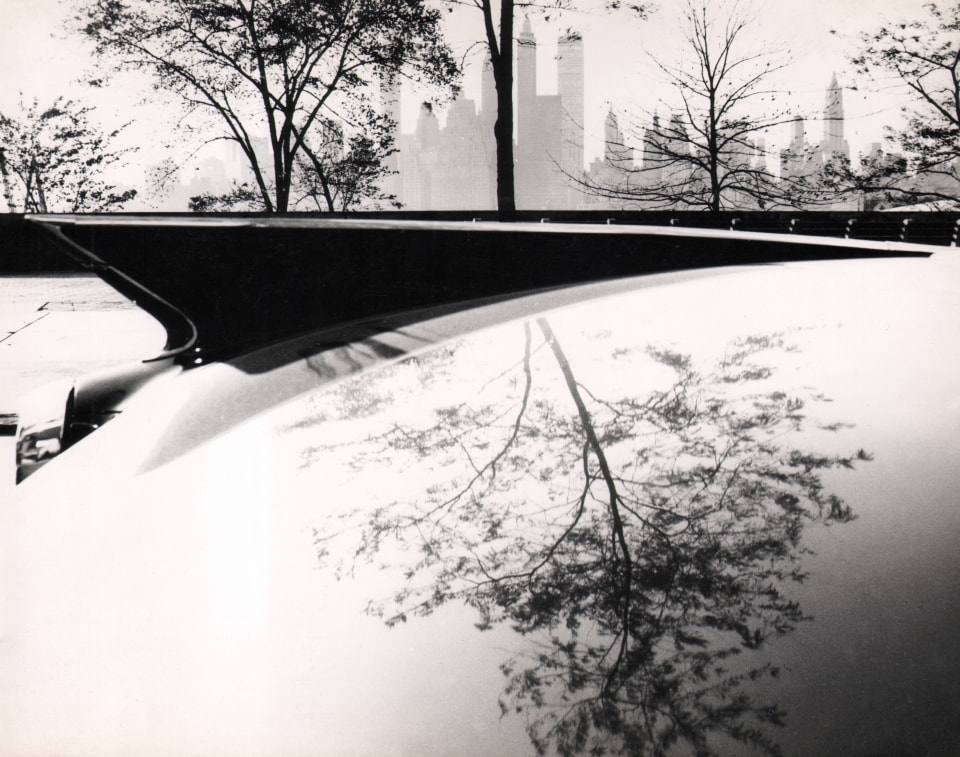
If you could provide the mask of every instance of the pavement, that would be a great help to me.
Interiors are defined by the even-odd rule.
[[[83,274],[67,274],[54,276],[0,276],[0,493],[13,475],[13,437],[18,409],[30,393],[47,384],[77,377],[89,372],[153,356],[163,348],[165,333],[156,321],[95,276]]]

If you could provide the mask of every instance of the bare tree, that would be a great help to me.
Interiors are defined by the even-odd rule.
[[[106,132],[90,122],[92,109],[58,97],[49,107],[41,107],[35,99],[29,105],[21,104],[20,111],[16,116],[0,115],[0,172],[3,178],[5,201],[10,212],[92,212],[117,209],[136,195],[136,190],[119,191],[104,179],[104,172],[131,150],[116,147],[114,142],[124,127]]]
[[[888,196],[896,201],[926,199],[955,201],[960,199],[960,2],[940,2],[927,2],[923,18],[891,24],[861,35],[862,51],[852,60],[858,71],[873,81],[895,75],[898,88],[903,88],[911,95],[910,102],[902,107],[907,122],[903,128],[887,127],[891,150],[865,158],[860,173],[851,174],[851,182],[856,189]]]
[[[762,143],[764,132],[794,120],[783,108],[767,109],[765,101],[776,100],[780,93],[770,85],[774,74],[788,65],[781,53],[752,43],[754,36],[750,11],[736,2],[724,7],[691,0],[686,4],[683,50],[679,62],[671,63],[652,58],[676,99],[658,104],[665,117],[646,111],[626,129],[621,143],[607,146],[622,157],[636,144],[642,154],[642,166],[633,165],[631,160],[618,159],[609,171],[581,180],[586,190],[592,194],[650,208],[681,207],[718,211],[730,207],[750,206],[760,208],[795,204],[805,188],[796,182],[782,181],[768,166]]]
[[[253,174],[251,194],[269,213],[289,210],[296,188],[300,165],[330,169],[322,138],[329,121],[345,121],[351,105],[367,99],[379,80],[408,76],[440,85],[452,85],[458,76],[458,68],[442,38],[439,12],[421,0],[350,0],[340,3],[322,3],[303,0],[76,0],[86,35],[96,42],[98,53],[115,61],[118,66],[149,72],[159,87],[180,96],[188,109],[210,115],[223,131],[221,137],[240,146]]]

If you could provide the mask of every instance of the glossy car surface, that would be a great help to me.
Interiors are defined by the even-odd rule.
[[[191,371],[171,367],[124,402],[121,415],[25,481],[2,513],[3,632],[0,657],[0,752],[7,754],[428,754],[619,753],[952,754],[960,740],[960,442],[960,262],[950,248],[927,259],[799,263],[637,278],[561,289],[451,314],[426,312],[391,329],[383,319],[322,330]]]

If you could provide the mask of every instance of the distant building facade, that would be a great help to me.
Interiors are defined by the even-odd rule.
[[[582,39],[576,34],[566,34],[558,42],[558,94],[546,96],[537,94],[537,44],[528,18],[517,37],[517,90],[515,160],[515,194],[517,207],[531,209],[572,208],[581,207],[585,199],[576,181],[583,174],[584,62]],[[405,209],[420,210],[496,209],[496,147],[493,128],[497,117],[496,94],[492,70],[488,61],[481,76],[481,103],[461,96],[448,109],[442,128],[431,103],[422,104],[414,133],[399,135],[396,176],[389,185]]]
[[[592,161],[585,183],[593,189],[589,207],[599,209],[661,209],[683,205],[684,199],[701,198],[706,196],[709,187],[707,173],[694,158],[695,141],[689,137],[686,120],[681,113],[675,112],[664,122],[658,114],[654,115],[641,138],[642,146],[638,159],[622,133],[612,106],[607,115],[604,128],[604,158]],[[722,154],[721,171],[731,167],[766,172],[766,153],[762,140],[732,146]],[[736,194],[731,190],[725,190],[724,201],[745,209],[757,208],[757,200],[746,193]]]
[[[799,117],[794,121],[792,137],[788,146],[780,155],[780,180],[802,182],[806,180],[816,181],[831,164],[850,163],[850,148],[845,136],[845,122],[842,90],[834,73],[827,88],[822,118],[822,137],[819,144],[812,144],[807,139],[804,121]],[[860,200],[848,197],[831,203],[830,197],[821,197],[811,204],[819,209],[848,210],[857,209]]]
[[[827,90],[823,118],[823,137],[819,149],[821,162],[827,163],[838,157],[849,160],[850,154],[849,144],[844,136],[844,115],[842,90],[838,84],[836,74],[833,75]]]

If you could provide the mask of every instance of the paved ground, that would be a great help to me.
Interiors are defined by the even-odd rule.
[[[152,356],[161,350],[164,342],[163,328],[131,302],[95,277],[84,275],[57,276],[0,276],[0,482],[4,482],[12,468],[12,443],[11,428],[24,397],[42,385],[119,364]]]

